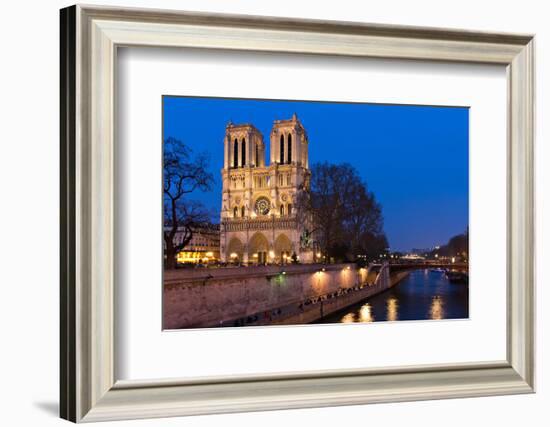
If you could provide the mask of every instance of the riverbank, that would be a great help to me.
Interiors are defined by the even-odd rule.
[[[343,296],[349,294],[351,289],[372,284],[374,271],[370,272],[365,268],[359,268],[354,264],[294,264],[285,266],[277,265],[207,269],[182,269],[164,272],[163,329],[172,329],[225,326],[247,326],[272,323],[289,316],[294,316],[299,308],[309,306],[307,302],[318,301],[330,295]]]
[[[469,315],[469,292],[468,285],[458,285],[451,283],[444,273],[433,272],[428,269],[410,270],[408,275],[400,275],[392,274],[392,287],[386,291],[363,300],[353,305],[325,317],[314,323],[366,323],[384,321],[433,320],[452,319],[467,319]]]
[[[336,313],[367,299],[377,295],[389,289],[392,285],[388,286],[388,284],[379,283],[368,286],[351,293],[346,294],[330,300],[322,300],[318,302],[291,316],[268,323],[274,325],[310,324],[321,320],[327,316]],[[396,284],[405,277],[402,277],[394,283]]]
[[[396,285],[409,276],[410,271],[401,271],[389,275],[389,280],[385,280],[380,275],[375,283],[330,299],[321,299],[313,304],[301,309],[290,315],[282,317],[274,321],[269,322],[270,325],[281,325],[304,324],[312,323],[321,321],[325,317],[336,313],[367,299],[386,291]]]

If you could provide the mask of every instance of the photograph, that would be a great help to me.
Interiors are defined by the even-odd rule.
[[[465,106],[406,105],[290,100],[241,99],[166,95],[162,97],[163,136],[163,330],[195,328],[354,323],[387,321],[468,319],[469,315],[469,208],[469,108]]]

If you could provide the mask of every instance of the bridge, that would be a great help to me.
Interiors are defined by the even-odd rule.
[[[389,262],[389,267],[392,272],[397,271],[409,270],[422,269],[429,269],[438,268],[455,270],[460,271],[468,271],[468,263],[461,262],[457,263],[454,263],[446,261],[431,261],[427,261],[407,262]],[[378,263],[374,263],[368,266],[377,270],[384,264]]]

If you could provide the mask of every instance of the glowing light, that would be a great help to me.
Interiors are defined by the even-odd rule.
[[[254,258],[258,258],[258,253],[254,253],[253,256]]]
[[[430,318],[434,320],[440,320],[444,318],[444,304],[440,296],[433,296],[432,301],[430,309]]]
[[[386,306],[387,310],[387,320],[390,321],[394,321],[398,320],[398,300],[394,297],[392,297],[387,300]]]
[[[317,254],[316,254],[319,259],[321,256],[321,252],[317,252]]]
[[[455,257],[452,257],[452,263],[455,263]]]
[[[273,250],[270,250],[269,252],[269,256],[271,259],[275,258],[275,254]]]
[[[353,313],[349,313],[342,317],[341,322],[342,323],[354,323],[355,321],[355,314]]]
[[[374,317],[372,313],[372,309],[371,304],[367,303],[360,308],[359,315],[359,321],[365,323],[369,323],[374,321]]]
[[[234,259],[238,257],[237,253],[234,252],[230,254],[230,256],[233,260]]]
[[[207,252],[206,255],[206,257],[213,257],[214,253],[213,255],[213,252]]]
[[[180,251],[177,255],[177,262],[182,264],[185,263],[198,263],[205,260],[209,261],[210,259],[214,259],[213,252],[211,257],[207,256],[209,255],[198,251]]]

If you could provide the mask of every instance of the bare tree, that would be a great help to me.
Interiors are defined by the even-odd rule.
[[[358,175],[357,171],[350,164],[340,164],[336,165],[325,162],[312,165],[311,171],[311,179],[309,191],[301,191],[297,197],[297,213],[303,222],[311,225],[312,231],[322,252],[330,257],[343,258],[354,257],[359,253],[363,253],[368,245],[375,241],[387,244],[383,229],[382,209],[372,193],[368,192],[366,185]]]
[[[164,140],[163,164],[164,218],[165,268],[176,268],[176,254],[185,247],[193,237],[193,228],[200,224],[208,221],[208,213],[201,203],[187,199],[183,197],[198,190],[205,191],[210,190],[213,180],[212,174],[208,172],[209,160],[208,156],[204,153],[193,156],[191,149],[179,140],[171,137]]]
[[[360,180],[356,180],[351,191],[348,193],[347,213],[344,226],[345,228],[346,240],[349,244],[352,255],[362,254],[370,256],[375,252],[378,254],[384,251],[387,246],[387,240],[384,234],[382,211],[380,204],[377,202],[373,193],[367,190],[367,185]]]
[[[311,167],[311,174],[310,187],[309,191],[301,191],[298,195],[296,201],[296,211],[300,221],[309,224],[319,246],[324,254],[328,254],[328,248],[335,243],[338,231],[338,227],[342,220],[343,206],[343,198],[340,192],[340,174],[336,166],[325,163],[315,164]]]
[[[355,249],[355,253],[363,255],[365,258],[360,261],[365,263],[379,258],[380,255],[385,253],[389,250],[389,246],[387,238],[384,232],[376,234],[367,232],[362,235],[361,241],[361,245]]]

